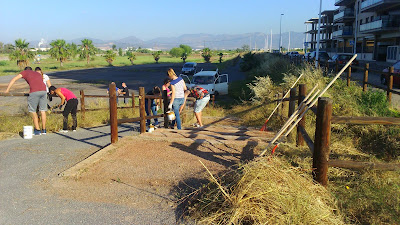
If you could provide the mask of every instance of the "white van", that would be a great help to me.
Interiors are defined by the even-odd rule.
[[[186,75],[181,74],[180,76],[184,79],[185,82],[187,87],[190,88],[194,86],[199,86],[205,89],[212,95],[224,95],[228,94],[228,74],[219,74],[218,69],[215,71],[201,71],[193,75],[192,79],[191,79]]]

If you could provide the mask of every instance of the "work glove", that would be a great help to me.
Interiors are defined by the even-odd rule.
[[[168,106],[168,110],[171,111],[172,109],[172,104],[171,102]]]
[[[63,105],[59,105],[58,107],[61,111]]]

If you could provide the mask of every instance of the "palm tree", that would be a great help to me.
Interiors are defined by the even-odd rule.
[[[104,56],[103,56],[107,62],[108,62],[110,66],[112,66],[112,62],[115,60],[116,54],[113,50],[107,50]]]
[[[153,57],[157,64],[160,58],[161,51],[157,51],[152,53]]]
[[[211,50],[208,48],[204,48],[202,53],[202,57],[203,57],[205,61],[209,63],[211,59]]]
[[[89,64],[90,60],[90,56],[94,56],[96,53],[96,49],[93,44],[92,42],[93,41],[88,39],[84,39],[80,41],[82,44],[80,45],[81,49],[80,56],[82,59],[86,59],[87,60],[87,64]]]
[[[60,62],[60,67],[64,66],[63,65],[63,61],[64,63],[70,55],[70,52],[68,48],[67,47],[65,40],[61,39],[58,39],[54,41],[50,42],[51,48],[49,51],[50,55],[58,61]]]
[[[30,60],[34,59],[35,55],[29,48],[29,43],[24,40],[20,39],[16,39],[18,40],[15,40],[15,46],[11,46],[13,47],[13,49],[9,56],[10,60],[17,60],[17,64],[21,69],[29,65],[29,60],[32,59]]]
[[[133,66],[133,62],[136,58],[135,53],[134,55],[132,51],[127,51],[126,54],[127,55],[129,60],[130,60],[130,61]]]
[[[66,45],[68,50],[70,54],[70,58],[73,59],[75,58],[78,53],[79,52],[78,47],[75,43],[70,43],[72,44],[68,44]]]

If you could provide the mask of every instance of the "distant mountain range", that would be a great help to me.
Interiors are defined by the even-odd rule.
[[[134,36],[130,36],[119,40],[105,40],[95,39],[88,37],[84,37],[71,40],[65,40],[70,43],[80,44],[82,39],[86,38],[92,40],[95,46],[102,49],[110,49],[115,44],[117,48],[122,48],[124,49],[128,47],[139,48],[137,47],[146,48],[150,48],[156,50],[168,50],[181,44],[189,45],[194,49],[202,49],[204,46],[213,49],[231,49],[242,48],[243,45],[248,45],[253,49],[260,49],[269,48],[271,40],[271,35],[258,32],[250,33],[231,35],[225,34],[217,35],[201,33],[197,34],[186,34],[176,37],[159,37],[145,41]],[[290,32],[290,48],[302,48],[304,40],[304,33],[298,32]],[[50,40],[30,41],[31,47],[38,47],[38,45],[41,41],[41,47],[49,47]],[[272,49],[278,49],[279,43],[279,34],[272,34]],[[282,46],[287,49],[288,46],[289,36],[289,32],[282,33]]]

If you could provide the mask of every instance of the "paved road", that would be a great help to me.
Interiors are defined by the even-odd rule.
[[[109,126],[102,126],[94,128],[80,129],[76,132],[61,134],[52,133],[45,136],[35,136],[30,141],[19,138],[1,141],[0,160],[0,224],[171,224],[175,223],[175,214],[174,209],[138,209],[112,204],[85,202],[61,198],[55,195],[50,184],[52,179],[61,179],[57,175],[110,143]],[[119,137],[137,134],[138,124],[125,124],[119,127]]]

